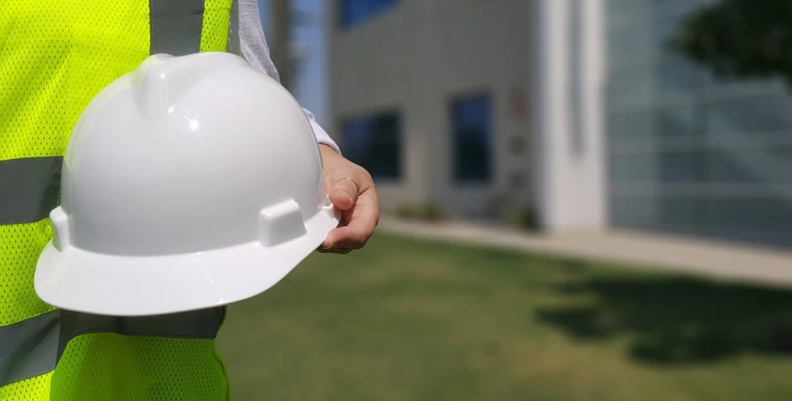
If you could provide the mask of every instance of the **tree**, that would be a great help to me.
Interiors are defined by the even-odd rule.
[[[788,86],[792,88],[792,0],[720,0],[714,4],[705,6],[692,13],[680,24],[668,43],[670,49],[701,65],[709,68],[716,76],[724,78],[782,78]]]

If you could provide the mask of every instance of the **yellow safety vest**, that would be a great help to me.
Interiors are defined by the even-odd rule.
[[[228,387],[226,372],[213,343],[226,312],[223,308],[166,316],[138,318],[108,318],[58,310],[42,302],[35,294],[33,279],[37,257],[52,235],[47,213],[58,205],[61,161],[70,132],[84,107],[105,86],[131,70],[152,53],[179,55],[201,51],[228,51],[232,0],[0,0],[0,401],[113,401],[117,400],[208,401],[228,400]]]

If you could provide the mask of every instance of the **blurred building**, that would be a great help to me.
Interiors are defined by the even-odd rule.
[[[779,81],[723,81],[665,50],[664,42],[682,18],[709,0],[333,0],[329,3],[330,103],[335,135],[347,156],[366,167],[376,177],[384,208],[427,202],[439,203],[448,212],[471,217],[491,217],[509,209],[532,208],[546,230],[625,227],[792,246],[792,98]]]
[[[280,14],[280,18],[291,18],[284,22],[290,26],[288,53],[288,58],[275,58],[274,63],[289,64],[277,66],[282,75],[285,68],[289,69],[288,74],[291,79],[289,90],[303,107],[310,110],[321,126],[329,124],[330,117],[327,108],[327,72],[326,47],[327,38],[324,26],[325,0],[289,0],[290,13],[286,15]],[[263,28],[268,42],[276,42],[277,36],[274,27],[277,14],[272,0],[257,0]],[[273,43],[269,43],[273,55],[278,50]]]
[[[530,202],[529,112],[528,95],[530,72],[530,30],[527,24],[528,2],[521,0],[478,1],[474,0],[447,0],[431,1],[409,0],[341,0],[331,7],[330,82],[330,106],[336,119],[338,136],[348,156],[366,166],[376,178],[386,206],[427,201],[440,203],[450,212],[477,215],[485,213],[487,204],[500,194]]]

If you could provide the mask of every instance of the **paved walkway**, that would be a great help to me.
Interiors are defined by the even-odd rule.
[[[661,269],[722,280],[747,281],[759,284],[792,288],[792,253],[700,240],[621,231],[556,235],[538,235],[501,228],[462,222],[451,222],[431,224],[393,220],[383,218],[377,230],[421,238],[449,240],[457,242],[519,251],[576,257],[611,262],[621,262],[633,267]]]

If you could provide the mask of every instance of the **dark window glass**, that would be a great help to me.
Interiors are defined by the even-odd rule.
[[[401,154],[402,150],[401,141],[401,116],[397,113],[383,113],[377,115],[353,118],[346,121],[343,125],[343,135],[344,155],[350,160],[365,168],[376,179],[397,179],[401,177]]]
[[[453,178],[459,182],[489,182],[492,175],[492,115],[490,96],[481,95],[459,99],[453,102],[451,109],[451,123],[453,147]]]
[[[634,152],[612,155],[610,165],[612,179],[617,182],[624,181],[630,182],[673,183],[695,184],[704,181],[707,158],[705,152],[694,149],[688,149],[681,151],[659,151],[652,149],[646,152]]]
[[[731,136],[735,135],[744,136],[754,133],[763,133],[783,131],[787,132],[792,131],[792,99],[786,95],[772,93],[761,96],[756,96],[722,100],[713,102],[707,105],[706,121],[708,133],[712,135],[722,135]]]
[[[716,238],[734,239],[792,247],[792,124],[792,98],[779,79],[762,79],[718,78],[707,68],[699,66],[666,48],[664,43],[689,13],[715,0],[607,0],[609,65],[607,130],[608,134],[611,219],[615,225],[687,233]]]

